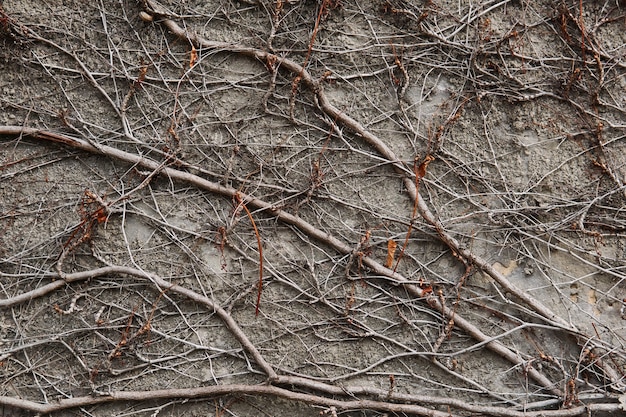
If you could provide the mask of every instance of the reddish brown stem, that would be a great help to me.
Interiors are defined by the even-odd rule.
[[[252,225],[257,241],[258,248],[259,254],[259,276],[257,296],[255,311],[255,316],[258,316],[259,312],[262,291],[263,281],[263,252],[260,234],[257,227],[252,215],[250,211],[247,207],[240,193],[238,191],[235,195],[235,198],[238,204],[243,208],[247,215]]]

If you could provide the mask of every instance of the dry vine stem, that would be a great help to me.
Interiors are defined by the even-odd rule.
[[[175,35],[188,41],[200,48],[233,52],[252,57],[264,63],[278,63],[279,67],[298,75],[316,96],[320,108],[329,118],[346,127],[361,137],[387,160],[404,179],[403,183],[423,218],[429,223],[447,246],[456,254],[461,257],[469,264],[474,265],[488,274],[506,291],[518,298],[533,311],[543,317],[548,323],[581,337],[581,346],[593,339],[580,333],[574,324],[563,319],[541,303],[513,284],[500,272],[495,269],[491,264],[460,244],[444,227],[427,205],[424,199],[420,196],[410,170],[383,141],[363,127],[360,123],[331,104],[324,92],[321,83],[312,77],[306,69],[295,62],[258,49],[235,46],[227,43],[210,41],[189,33],[168,17],[161,5],[153,0],[146,0],[147,10],[160,18],[162,23]],[[626,384],[619,382],[622,378],[618,372],[609,367],[604,370],[618,390],[626,390]],[[440,310],[446,308],[432,299],[429,303]],[[514,354],[508,354],[504,356],[515,363],[519,363]],[[454,320],[454,313],[447,311],[447,317]],[[420,289],[415,293],[419,298],[424,295]],[[457,325],[461,327],[457,316]],[[375,272],[382,273],[374,267]],[[479,331],[473,335],[480,335]]]
[[[274,386],[252,385],[226,385],[195,388],[191,389],[152,390],[149,397],[143,392],[124,391],[111,393],[97,397],[83,397],[71,399],[66,399],[50,404],[41,404],[26,400],[0,397],[0,404],[32,411],[40,415],[93,405],[117,401],[129,402],[134,401],[145,401],[149,399],[160,399],[185,398],[189,399],[238,394],[278,397],[310,404],[319,404],[344,410],[357,409],[369,409],[383,412],[402,413],[432,417],[457,417],[449,412],[438,411],[411,404],[400,404],[368,400],[362,400],[344,401],[296,392]],[[473,408],[478,412],[500,417],[571,417],[585,415],[594,412],[616,412],[620,410],[619,405],[600,405],[580,406],[565,410],[530,412],[508,411],[494,407],[465,407],[471,412]]]
[[[160,174],[169,178],[190,183],[204,190],[232,198],[237,195],[251,207],[262,210],[286,223],[294,226],[310,237],[326,244],[345,254],[352,253],[352,248],[338,239],[316,228],[298,217],[278,209],[271,204],[253,197],[245,195],[237,190],[216,184],[197,176],[168,167],[163,168],[157,162],[104,145],[97,148],[84,141],[51,132],[39,131],[35,129],[6,126],[0,126],[0,135],[23,135],[59,143],[84,151],[103,155],[153,170],[161,170]],[[527,364],[515,353],[496,340],[492,340],[473,324],[466,320],[444,305],[431,293],[426,293],[418,286],[410,284],[404,276],[385,267],[370,257],[365,257],[362,262],[376,273],[390,278],[399,283],[403,283],[411,294],[419,298],[426,298],[428,304],[440,312],[449,319],[454,320],[455,325],[466,332],[479,342],[486,342],[486,346],[513,364],[523,366],[529,377],[557,396],[561,396],[563,392],[542,374]],[[268,374],[271,380],[274,375]]]
[[[246,213],[252,225],[257,242],[258,249],[259,253],[259,279],[258,284],[257,297],[255,309],[255,316],[258,316],[261,299],[263,282],[263,253],[261,237],[253,217],[250,211],[247,207],[245,202],[242,198],[241,193],[237,192],[234,194],[234,198],[238,205],[238,207],[241,206]]]
[[[248,48],[237,46],[223,42],[210,41],[189,33],[172,20],[167,18],[163,7],[153,0],[146,0],[148,9],[161,19],[160,21],[175,35],[188,41],[200,48],[212,50],[227,51],[252,57],[262,62],[278,63],[279,67],[283,68],[295,74],[301,75],[302,80],[316,95],[321,110],[334,120],[343,125],[361,137],[370,145],[376,149],[404,178],[404,184],[412,200],[417,201],[417,206],[423,218],[432,225],[443,241],[456,253],[487,272],[497,282],[507,291],[511,292],[536,312],[553,324],[558,325],[569,331],[578,332],[575,327],[558,316],[523,291],[515,287],[505,276],[494,269],[490,264],[467,249],[463,249],[457,240],[445,231],[443,226],[427,206],[423,198],[419,197],[411,172],[405,165],[385,143],[363,127],[360,123],[331,104],[325,94],[319,81],[313,78],[305,68],[290,59],[282,58],[270,53],[253,48]]]
[[[357,386],[340,388],[302,378],[277,375],[271,365],[267,363],[239,326],[225,310],[208,298],[175,284],[171,284],[159,276],[129,267],[107,266],[99,269],[69,274],[63,274],[62,278],[36,290],[1,302],[0,309],[19,304],[27,300],[42,296],[65,285],[103,276],[116,275],[129,275],[148,280],[156,285],[160,291],[168,291],[182,295],[203,305],[216,313],[269,377],[269,382],[276,385],[297,386],[337,395],[341,395],[347,391],[353,394],[372,394],[400,402],[422,402],[452,406],[466,411],[483,413],[487,415],[507,417],[525,417],[544,416],[565,417],[582,415],[594,411],[604,411],[611,412],[619,410],[620,404],[582,406],[559,411],[526,411],[522,412],[495,407],[473,406],[465,402],[447,398],[419,397],[411,395],[393,394]],[[179,390],[173,389],[138,392],[126,391],[102,393],[100,395],[65,399],[49,404],[42,404],[22,399],[0,396],[0,404],[32,411],[40,415],[91,405],[119,401],[143,401],[150,399],[184,398],[189,399],[236,393],[255,395],[280,397],[291,400],[320,405],[333,406],[343,410],[361,408],[391,412],[404,412],[418,415],[447,417],[455,415],[448,412],[439,412],[416,405],[365,400],[351,401],[334,400],[320,396],[298,393],[275,386],[255,385],[232,385],[216,386]]]
[[[0,40],[19,59],[0,54],[27,74],[28,83],[7,66],[17,93],[0,85],[0,182],[0,277],[0,405],[41,414],[65,414],[69,408],[88,415],[183,413],[226,415],[359,415],[375,413],[433,416],[572,416],[621,411],[626,358],[622,322],[602,319],[624,311],[622,246],[623,222],[620,144],[624,108],[607,87],[624,72],[600,38],[608,25],[624,17],[607,0],[603,6],[500,1],[451,5],[446,3],[301,1],[196,3],[138,1],[139,7],[109,8],[107,0],[87,6],[83,16],[98,16],[97,37],[68,36],[85,30],[81,19],[57,28],[16,12],[10,16],[0,7]],[[556,61],[530,41],[549,35],[562,56]],[[583,184],[570,195],[557,191],[571,184],[558,175],[574,171]],[[26,84],[38,91],[52,80],[56,87],[48,95],[32,98]],[[249,227],[230,227],[242,219]],[[546,147],[557,154],[545,160]],[[581,271],[569,269],[573,259]]]

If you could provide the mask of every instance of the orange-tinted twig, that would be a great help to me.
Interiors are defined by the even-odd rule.
[[[226,228],[224,226],[220,226],[217,230],[217,236],[216,241],[217,241],[216,245],[220,253],[221,267],[223,271],[226,271],[227,264],[226,261],[224,249],[225,249],[227,242]]]
[[[151,329],[151,323],[155,314],[157,306],[159,302],[164,295],[169,289],[170,288],[166,288],[161,290],[158,297],[157,298],[153,303],[152,308],[150,314],[147,319],[146,323],[142,326],[136,334],[135,337],[143,334],[144,333],[149,332]]]
[[[392,51],[394,58],[394,62],[396,66],[402,75],[402,79],[396,77],[392,69],[391,74],[393,82],[397,88],[398,101],[400,101],[403,99],[410,82],[409,81],[409,76],[408,72],[402,62],[401,58],[396,51],[395,45],[390,41]]]
[[[257,227],[252,215],[242,198],[240,193],[238,191],[234,197],[239,206],[244,209],[251,223],[257,240],[259,255],[259,277],[257,297],[255,312],[255,316],[258,316],[262,291],[263,279],[263,252],[260,234]]]
[[[581,33],[581,54],[583,65],[584,66],[586,66],[586,47],[585,42],[586,32],[584,24],[583,13],[583,1],[581,0],[579,2],[579,25]]]
[[[196,49],[194,45],[192,43],[191,47],[190,56],[189,67],[190,69],[194,67],[198,61],[198,54]]]
[[[126,326],[121,335],[120,340],[108,357],[109,360],[123,356],[122,355],[122,350],[128,343],[131,338],[131,329],[134,318],[139,306],[135,306],[132,311],[128,318]]]
[[[302,79],[308,63],[312,54],[313,45],[314,45],[321,21],[324,18],[328,15],[329,9],[333,9],[340,6],[339,0],[323,0],[317,15],[305,58],[300,72],[294,79],[292,83],[291,100],[290,106],[291,118],[295,119],[294,113],[295,103],[295,98],[299,84]]]
[[[89,190],[85,190],[79,206],[79,213],[81,217],[81,221],[71,234],[63,246],[63,251],[68,252],[72,251],[81,244],[90,240],[94,229],[96,225],[105,222],[108,216],[108,208],[100,197]]]
[[[385,264],[384,264],[386,268],[390,268],[392,267],[394,262],[395,254],[397,248],[397,244],[394,239],[389,239],[387,243],[387,255],[386,259]]]
[[[415,183],[416,193],[416,197],[414,200],[414,204],[411,219],[408,230],[399,255],[397,259],[396,264],[393,270],[395,272],[400,262],[403,257],[408,244],[409,239],[412,231],[413,225],[415,221],[417,216],[419,196],[419,184],[421,179],[426,175],[426,171],[429,164],[431,162],[435,159],[431,154],[427,155],[419,166],[417,166],[417,157],[414,163]]]

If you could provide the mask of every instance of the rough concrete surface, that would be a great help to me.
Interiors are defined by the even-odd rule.
[[[368,1],[45,0],[2,0],[0,4],[0,407],[1,415],[166,416],[528,416],[623,415],[626,402],[626,4],[617,0],[593,1]]]

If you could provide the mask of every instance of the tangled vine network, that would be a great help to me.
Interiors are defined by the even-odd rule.
[[[626,414],[626,6],[622,0],[349,1],[345,0],[147,0],[45,1],[4,0],[0,5],[0,403],[2,415],[154,416],[158,415],[271,416],[601,416]]]

